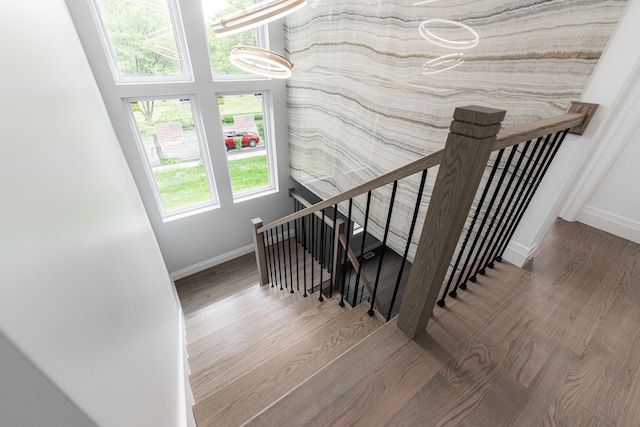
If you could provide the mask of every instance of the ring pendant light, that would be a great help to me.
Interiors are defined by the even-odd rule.
[[[244,8],[213,23],[214,32],[218,37],[228,36],[234,34],[266,24],[296,11],[302,8],[307,4],[306,0],[273,0],[261,2],[255,4]]]
[[[419,27],[419,31],[423,38],[437,46],[449,49],[470,49],[478,45],[480,39],[479,35],[474,29],[463,23],[446,19],[440,19],[430,19],[422,22]],[[428,27],[433,24],[447,24],[452,26],[456,26],[466,31],[471,34],[472,38],[465,40],[450,40],[434,34]]]
[[[293,64],[289,59],[275,52],[269,50],[251,46],[237,45],[231,49],[230,56],[230,62],[237,67],[245,71],[267,77],[281,79],[285,79],[291,77]]]
[[[438,57],[430,60],[423,64],[423,70],[422,74],[427,75],[434,74],[450,70],[459,66],[464,62],[463,58],[465,54],[458,52]]]

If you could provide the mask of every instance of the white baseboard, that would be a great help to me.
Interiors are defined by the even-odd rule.
[[[252,252],[254,252],[254,245],[251,244],[215,257],[184,268],[171,273],[170,274],[172,280],[175,281],[204,270],[234,259]]]
[[[189,378],[190,378],[191,371],[188,362],[188,355],[185,332],[184,316],[181,308],[179,311],[179,341],[183,346],[182,350],[178,350],[179,358],[178,362],[179,390],[181,397],[179,405],[184,417],[179,425],[182,427],[196,427],[195,417],[192,409],[195,401]]]
[[[505,260],[518,267],[524,266],[533,256],[538,245],[531,247],[527,247],[516,242],[511,241],[508,245],[502,257]]]
[[[640,244],[640,223],[630,219],[626,218],[589,206],[585,206],[576,218],[577,221],[598,229],[602,230],[617,236],[631,241]]]

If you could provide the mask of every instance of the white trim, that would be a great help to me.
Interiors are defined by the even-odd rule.
[[[171,273],[170,274],[172,280],[175,281],[204,270],[234,259],[247,254],[254,252],[254,245],[251,244],[226,253],[200,262]]]
[[[518,267],[523,267],[534,255],[537,248],[537,244],[532,247],[527,247],[523,245],[513,241],[511,241],[508,245],[502,257],[505,260]]]
[[[573,189],[560,213],[560,217],[569,221],[575,221],[591,198],[629,140],[640,123],[640,57],[636,62],[633,70],[624,86],[620,97],[614,104],[607,116],[603,121],[605,123],[594,136],[592,140],[597,142],[597,146],[592,149],[582,173]]]
[[[585,206],[581,212],[577,216],[576,220],[585,224],[617,236],[634,242],[640,244],[640,223],[633,220],[616,215],[591,206]]]
[[[178,341],[182,343],[182,350],[179,350],[178,371],[178,383],[180,395],[184,397],[179,402],[181,412],[185,415],[180,425],[182,427],[196,427],[195,417],[192,409],[195,401],[189,379],[191,372],[188,362],[188,355],[184,317],[183,309],[179,309],[179,323],[178,327],[179,333]]]

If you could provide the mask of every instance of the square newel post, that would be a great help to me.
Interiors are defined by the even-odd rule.
[[[414,261],[403,298],[397,325],[408,337],[415,338],[425,330],[446,275],[452,257],[498,133],[506,111],[474,106],[460,108],[456,108],[431,198]]]
[[[256,260],[257,264],[259,280],[260,285],[266,285],[269,281],[266,262],[265,248],[264,243],[263,237],[257,230],[263,226],[263,222],[260,218],[252,219],[253,231],[253,238],[255,249]]]

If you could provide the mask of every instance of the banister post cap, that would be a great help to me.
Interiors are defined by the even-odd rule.
[[[472,106],[459,107],[454,110],[453,119],[455,120],[482,126],[487,126],[501,123],[506,114],[506,111],[487,107],[471,105]]]

